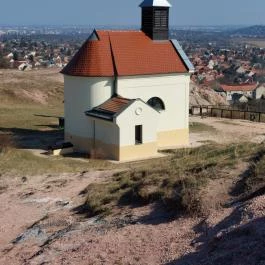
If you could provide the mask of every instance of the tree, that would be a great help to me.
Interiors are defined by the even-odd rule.
[[[28,58],[30,62],[33,62],[34,61],[34,57],[31,53]]]
[[[18,60],[18,55],[17,51],[14,51],[13,54],[13,60],[16,61]]]

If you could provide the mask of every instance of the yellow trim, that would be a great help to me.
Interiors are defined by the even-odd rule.
[[[125,146],[120,146],[112,144],[107,144],[101,141],[96,140],[95,142],[90,138],[76,136],[68,134],[65,134],[65,141],[71,142],[74,146],[74,150],[83,152],[91,154],[93,158],[110,159],[120,161],[124,161],[152,157],[157,155],[157,148],[173,148],[177,146],[184,146],[189,144],[189,129],[181,129],[172,131],[160,132],[157,135],[158,142],[154,142],[137,145]]]
[[[183,145],[188,145],[189,143],[189,129],[178,129],[180,130],[176,130],[160,132],[157,135],[158,146],[160,149],[160,147],[164,148],[167,147],[171,147]]]
[[[120,161],[124,161],[145,158],[152,157],[157,155],[157,143],[155,142],[137,145],[119,147],[118,145],[108,144],[102,142],[97,140],[95,142],[91,138],[87,138],[66,134],[65,135],[65,141],[70,141],[74,146],[74,150],[83,152],[91,154],[95,158],[106,159],[110,159]]]
[[[65,141],[67,141],[71,142],[74,146],[74,150],[77,151],[86,153],[90,154],[93,158],[108,159],[119,160],[119,146],[117,145],[111,144],[107,144],[101,141],[96,140],[96,141],[90,138],[83,137],[67,134],[65,134]]]
[[[138,145],[124,146],[120,147],[120,153],[119,160],[122,161],[138,159],[146,158],[155,156],[156,154],[157,156],[157,143],[155,142],[150,142],[152,143],[147,143]]]

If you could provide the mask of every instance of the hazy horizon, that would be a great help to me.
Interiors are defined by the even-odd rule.
[[[98,0],[94,2],[85,0],[77,0],[73,1],[67,0],[59,0],[55,1],[49,0],[43,1],[29,0],[25,1],[15,0],[3,1],[1,7],[2,13],[0,19],[0,25],[5,26],[17,26],[21,25],[25,26],[36,25],[34,26],[43,25],[60,26],[67,25],[80,26],[99,25],[131,26],[139,26],[141,13],[138,5],[142,2],[138,0],[133,1],[115,0],[111,1],[103,0]],[[192,1],[169,0],[172,5],[170,12],[170,24],[172,27],[181,26],[220,26],[261,25],[265,25],[265,16],[263,15],[265,8],[265,0],[254,0],[250,2],[245,0],[224,0],[219,4],[209,0],[200,1],[190,0]]]
[[[81,27],[79,28],[85,27],[83,28],[90,27],[104,27],[108,26],[113,27],[126,27],[133,28],[140,27],[140,24],[130,24],[126,25],[110,24],[29,24],[31,23],[25,24],[1,24],[0,22],[0,27],[50,27]],[[202,25],[198,24],[193,24],[187,25],[189,24],[170,25],[171,28],[180,27],[199,27],[203,28],[203,27],[207,28],[212,27],[218,27],[222,28],[227,27],[242,27],[261,26],[265,26],[265,22],[264,24],[225,24],[221,25],[215,24]]]

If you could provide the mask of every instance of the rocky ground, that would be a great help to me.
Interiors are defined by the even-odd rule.
[[[84,214],[80,214],[76,207],[81,206],[84,199],[83,191],[89,183],[102,182],[111,175],[114,171],[85,171],[68,174],[60,174],[38,175],[34,177],[4,174],[0,178],[0,264],[121,264],[164,264],[168,265],[203,264],[211,264],[258,265],[265,264],[264,250],[265,246],[265,196],[260,196],[244,202],[232,205],[224,208],[219,205],[211,205],[210,210],[205,216],[195,217],[172,216],[159,205],[152,205],[136,208],[126,207],[109,217],[101,218],[89,218]],[[204,131],[191,134],[191,146],[196,146],[208,140],[227,143],[242,140],[258,142],[264,141],[264,124],[252,123],[245,121],[231,121],[212,118],[202,119],[198,117],[192,117],[191,122],[200,122],[215,128],[210,132]],[[215,201],[229,201],[231,197],[230,191],[238,179],[234,178],[220,179],[211,182],[205,190],[205,203],[210,204],[211,198],[215,197]],[[247,166],[247,162],[229,172],[230,176],[240,176]]]
[[[206,118],[198,116],[193,116],[190,120],[191,125],[194,123],[202,123],[213,128],[213,130],[207,131],[209,130],[202,131],[198,133],[194,133],[190,135],[190,140],[191,146],[195,146],[206,141],[211,141],[219,143],[232,143],[245,142],[249,141],[255,143],[260,143],[265,141],[265,123],[250,122],[246,120],[237,120],[225,119],[210,117]]]
[[[196,85],[195,83],[191,82],[190,87],[190,105],[195,105],[193,106],[200,105],[226,105],[228,104],[225,97],[218,94],[213,90],[209,88]]]

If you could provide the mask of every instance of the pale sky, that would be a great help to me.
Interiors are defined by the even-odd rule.
[[[140,8],[137,6],[142,2],[138,0],[47,0],[0,0],[0,25],[100,25],[140,25]],[[265,0],[176,0],[169,0],[172,5],[170,16],[170,23],[172,26],[179,25],[243,25],[265,24]]]

